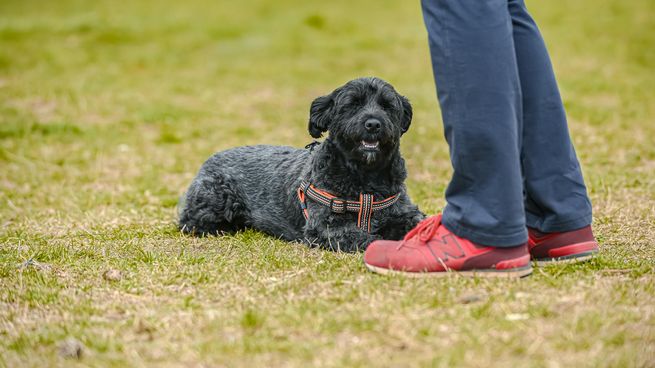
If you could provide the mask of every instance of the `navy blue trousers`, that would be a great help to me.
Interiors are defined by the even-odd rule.
[[[443,224],[455,234],[480,244],[501,247],[522,244],[527,241],[526,225],[544,232],[557,232],[583,228],[591,223],[592,211],[578,160],[570,139],[565,112],[545,44],[535,23],[527,11],[523,0],[422,0],[424,19],[428,34],[434,76],[454,173],[446,192],[447,205],[443,212]]]

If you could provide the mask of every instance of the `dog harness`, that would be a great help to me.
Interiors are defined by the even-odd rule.
[[[358,212],[357,226],[364,231],[370,232],[371,220],[373,212],[387,208],[396,203],[400,197],[399,193],[380,201],[374,201],[374,195],[361,193],[360,192],[359,201],[355,201],[342,199],[334,195],[316,188],[310,183],[303,180],[298,188],[297,193],[305,219],[309,219],[309,213],[307,207],[306,199],[309,198],[320,204],[325,206],[335,213]]]

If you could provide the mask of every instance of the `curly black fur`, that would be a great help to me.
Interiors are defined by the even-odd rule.
[[[412,109],[408,100],[397,93],[391,85],[377,78],[360,78],[349,82],[328,95],[317,98],[311,105],[308,130],[311,136],[318,139],[326,130],[330,134],[322,143],[310,145],[307,149],[264,145],[240,147],[217,153],[205,162],[181,202],[179,225],[184,232],[201,235],[235,231],[246,228],[253,228],[290,241],[303,241],[313,246],[350,252],[364,249],[375,239],[399,239],[425,217],[408,197],[404,183],[407,173],[399,149],[400,136],[409,129],[412,117]],[[400,200],[391,207],[373,213],[370,234],[357,228],[357,213],[336,214],[328,208],[308,199],[309,221],[304,219],[296,192],[303,178],[317,187],[346,199],[358,199],[360,193],[371,193],[377,201],[400,192]]]

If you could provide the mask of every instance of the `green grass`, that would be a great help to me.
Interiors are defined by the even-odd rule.
[[[303,146],[310,141],[306,127],[310,100],[357,76],[376,75],[391,82],[414,102],[415,120],[402,145],[410,173],[408,190],[425,212],[436,213],[444,206],[443,191],[451,174],[447,146],[443,138],[419,3],[400,1],[334,1],[327,3],[294,0],[198,1],[24,1],[0,1],[0,366],[361,366],[655,366],[655,120],[655,3],[649,0],[528,1],[551,52],[570,120],[570,126],[595,208],[594,226],[601,244],[600,256],[586,264],[537,268],[531,277],[519,281],[470,279],[419,280],[377,276],[365,271],[359,254],[331,253],[282,242],[252,231],[229,236],[198,239],[180,235],[175,229],[175,204],[202,162],[215,151],[239,145],[261,143]],[[71,336],[86,346],[80,361],[59,357],[58,344]],[[106,269],[120,270],[122,277],[112,282],[102,277]],[[29,258],[37,263],[20,268]]]

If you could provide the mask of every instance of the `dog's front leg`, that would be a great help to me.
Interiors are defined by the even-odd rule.
[[[344,225],[331,227],[329,224],[322,224],[318,226],[307,226],[304,232],[306,242],[311,246],[317,246],[334,251],[351,252],[363,251],[367,248],[369,244],[375,240],[382,239],[378,236],[369,234],[353,225]]]
[[[382,238],[388,240],[400,240],[421,221],[426,217],[415,205],[411,204],[400,207],[400,211],[399,211],[385,218],[384,225],[380,228],[379,232]]]

